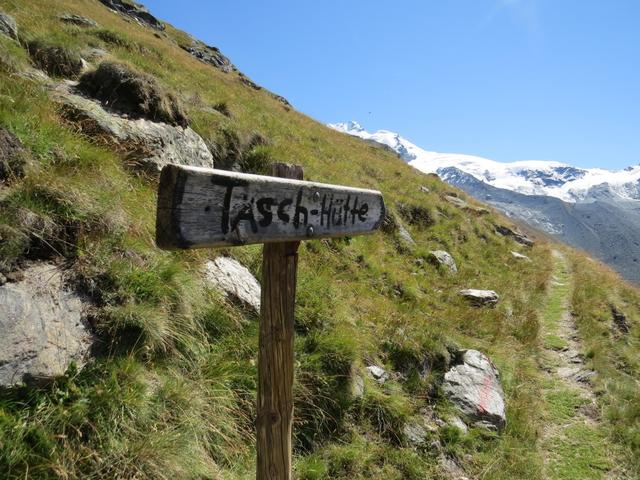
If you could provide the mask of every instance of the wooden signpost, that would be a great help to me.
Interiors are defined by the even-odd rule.
[[[171,165],[165,166],[161,173],[157,204],[156,241],[158,247],[169,250],[264,243],[262,273],[261,313],[259,337],[257,422],[257,480],[291,480],[291,439],[293,412],[293,343],[298,241],[315,238],[351,236],[372,233],[381,225],[385,210],[382,194],[377,191],[303,181],[302,167],[278,163],[272,165],[271,176],[260,176],[209,169]]]

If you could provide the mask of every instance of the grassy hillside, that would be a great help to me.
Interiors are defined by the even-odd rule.
[[[169,26],[163,35],[126,20],[94,0],[0,0],[0,9],[16,18],[23,43],[37,39],[73,52],[95,46],[151,76],[180,99],[192,125],[222,160],[240,149],[247,167],[259,171],[269,160],[303,164],[306,179],[382,190],[392,215],[406,226],[418,245],[406,247],[393,230],[368,237],[304,242],[300,249],[298,306],[296,313],[295,470],[298,479],[409,479],[448,478],[437,458],[443,452],[458,459],[470,476],[490,479],[543,478],[544,455],[539,441],[549,407],[540,394],[544,382],[538,365],[544,345],[539,331],[554,269],[551,246],[541,241],[525,252],[533,261],[518,261],[509,253],[519,245],[495,232],[494,224],[509,224],[496,213],[460,208],[443,199],[451,192],[475,205],[471,199],[434,177],[421,174],[389,152],[331,130],[279,102],[271,93],[248,86],[236,72],[226,73],[198,61],[178,46],[187,36]],[[80,131],[77,125],[64,120],[47,87],[18,75],[32,63],[26,48],[0,34],[0,123],[23,142],[32,157],[24,176],[0,187],[0,267],[6,272],[22,268],[26,262],[45,259],[59,262],[72,272],[73,286],[92,300],[91,322],[103,343],[95,361],[48,386],[19,388],[0,392],[0,477],[11,479],[210,478],[243,479],[254,477],[253,425],[256,382],[257,318],[206,286],[200,277],[203,262],[220,254],[235,256],[260,279],[260,246],[167,253],[154,246],[156,178],[129,169],[130,154]],[[594,367],[602,374],[598,382],[609,438],[619,444],[630,472],[638,452],[638,327],[640,294],[576,253],[570,257],[576,277],[572,303]],[[488,354],[499,368],[507,400],[508,426],[500,435],[473,428],[467,435],[449,426],[433,433],[434,444],[418,450],[407,445],[402,427],[426,407],[445,417],[451,408],[440,391],[441,378],[455,348],[476,348]],[[502,299],[495,309],[470,308],[456,293],[464,287],[497,290]],[[426,261],[429,250],[447,249],[458,262],[459,274],[451,276]],[[612,301],[627,313],[632,333],[617,337],[609,328]],[[363,367],[375,361],[396,374],[382,386],[365,376]],[[62,12],[81,14],[98,22],[99,28],[83,28],[58,21]],[[351,382],[357,374],[366,379],[364,397],[354,397]],[[258,135],[267,141],[253,148],[249,139]]]

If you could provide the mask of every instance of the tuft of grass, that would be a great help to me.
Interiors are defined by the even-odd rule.
[[[26,45],[27,50],[33,62],[40,68],[52,76],[68,78],[73,79],[78,77],[82,71],[83,65],[82,60],[78,52],[64,45],[54,44],[42,39],[35,39],[27,42]]]
[[[154,121],[167,123],[184,127],[188,127],[188,120],[181,104],[173,94],[164,91],[152,76],[138,71],[123,63],[113,62],[102,62],[96,70],[85,73],[80,79],[78,86],[79,90],[101,101],[107,106],[120,112],[128,114],[138,118],[143,117]]]

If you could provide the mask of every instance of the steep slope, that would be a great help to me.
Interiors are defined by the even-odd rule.
[[[549,246],[543,241],[528,249],[495,231],[509,222],[433,176],[421,174],[388,151],[338,133],[295,111],[284,99],[264,90],[233,68],[221,53],[146,15],[133,13],[131,2],[100,2],[96,0],[0,0],[0,10],[16,19],[19,40],[0,34],[0,125],[15,148],[3,156],[0,196],[0,281],[19,288],[23,272],[44,262],[63,272],[67,287],[87,302],[86,324],[99,339],[86,366],[73,363],[55,380],[0,389],[0,478],[137,479],[242,479],[254,477],[253,422],[255,414],[257,331],[253,283],[245,282],[242,294],[223,295],[211,279],[220,264],[230,264],[245,276],[247,270],[230,260],[209,262],[219,256],[234,257],[259,279],[261,251],[258,246],[168,253],[153,245],[157,176],[155,159],[167,154],[166,132],[202,139],[216,165],[260,172],[273,160],[303,164],[307,179],[380,189],[391,211],[382,232],[372,237],[305,242],[300,251],[296,320],[295,469],[298,479],[405,479],[479,477],[499,479],[542,478],[544,460],[539,436],[544,424],[540,360],[540,307],[546,300],[554,263]],[[470,348],[485,352],[499,370],[506,403],[507,425],[500,433],[470,424],[468,431],[441,387],[445,371],[459,364],[462,350]],[[122,112],[75,87],[83,68],[94,69],[105,62],[124,62],[126,75],[137,91],[155,107]],[[632,471],[639,447],[621,420],[637,422],[634,411],[623,411],[615,391],[602,406],[618,413],[606,422],[607,434],[624,446]],[[628,354],[637,341],[640,295],[617,282],[629,320]],[[458,293],[466,288],[495,289],[500,298],[495,308],[473,306]],[[432,250],[447,250],[456,261],[457,273],[434,264]],[[611,313],[604,301],[587,309],[604,317]],[[190,160],[171,150],[172,161]],[[514,249],[525,253],[531,261],[513,256]],[[158,108],[169,123],[157,122]],[[625,399],[634,391],[626,382]]]

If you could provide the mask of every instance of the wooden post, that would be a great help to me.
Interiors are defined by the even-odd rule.
[[[378,191],[303,181],[303,169],[299,166],[273,164],[270,177],[177,165],[166,165],[161,172],[158,194],[156,226],[156,242],[159,247],[167,250],[246,245],[253,243],[264,243],[258,366],[257,435],[257,480],[291,480],[294,360],[294,315],[299,241],[315,238],[334,238],[374,233],[383,221],[385,210],[382,194]]]
[[[297,266],[299,241],[264,244],[263,257],[261,311],[259,338],[257,425],[257,480],[291,480],[294,360],[294,318]],[[272,166],[271,176],[300,180],[304,177],[301,167],[277,163]]]

